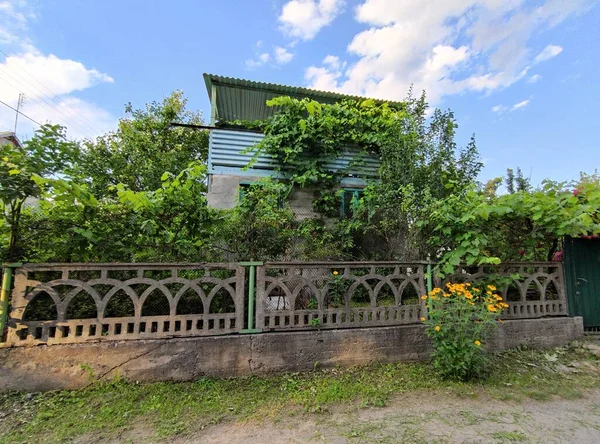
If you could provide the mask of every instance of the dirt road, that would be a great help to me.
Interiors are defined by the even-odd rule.
[[[292,416],[277,423],[234,423],[216,425],[197,434],[174,441],[180,443],[266,443],[270,444],[315,442],[330,443],[394,443],[435,442],[444,443],[467,442],[523,442],[546,443],[600,443],[600,392],[573,394],[578,399],[537,401],[529,399],[518,401],[506,401],[430,394],[423,398],[414,395],[396,398],[389,407],[379,408],[343,410],[318,414]]]

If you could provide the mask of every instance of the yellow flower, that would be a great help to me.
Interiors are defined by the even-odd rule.
[[[439,332],[441,329],[442,328],[438,325],[436,326],[435,327],[435,331]]]
[[[421,298],[423,300],[425,300],[429,297],[426,295],[422,295]]]
[[[475,340],[474,343],[476,346],[480,346],[481,344],[482,343],[478,340]]]
[[[481,290],[478,288],[473,287],[473,291],[479,292]]]
[[[420,320],[422,322],[426,321],[425,320],[425,317],[421,317]]]
[[[333,274],[335,276],[336,276],[340,273],[337,271],[333,271],[332,275]]]
[[[445,297],[449,297],[452,295],[449,293],[444,293],[443,296]]]
[[[496,312],[497,310],[496,306],[495,306],[491,304],[490,303],[487,307],[488,311],[492,312]]]
[[[492,285],[488,285],[487,288],[492,291],[496,291],[496,287]]]
[[[465,285],[468,287],[472,286],[471,285],[471,283],[466,283]]]

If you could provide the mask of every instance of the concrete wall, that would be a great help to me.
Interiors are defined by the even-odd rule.
[[[224,377],[277,372],[312,370],[315,365],[329,367],[338,365],[346,366],[376,362],[390,362],[423,360],[428,358],[432,349],[421,325],[312,331],[278,332],[248,335],[90,343],[84,344],[5,348],[0,348],[0,390],[39,391],[82,387],[91,383],[92,379],[110,379],[117,375],[133,381],[149,382],[156,381],[181,381],[192,380],[205,375]],[[564,318],[507,321],[501,325],[488,345],[490,349],[499,350],[525,345],[542,348],[560,345],[583,337],[583,322],[581,317]]]
[[[238,201],[240,183],[249,183],[259,181],[263,177],[228,175],[210,175],[207,197],[208,205],[214,208],[227,209],[234,208]],[[296,188],[290,193],[289,200],[289,205],[299,219],[316,216],[312,206],[314,198],[314,188]]]
[[[210,175],[209,179],[207,197],[207,202],[210,207],[222,209],[228,209],[232,208],[237,204],[239,193],[239,187],[240,183],[247,183],[260,180],[260,178],[256,177],[229,175]]]

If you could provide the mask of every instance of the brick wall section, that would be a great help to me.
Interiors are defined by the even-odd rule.
[[[379,362],[415,361],[427,359],[432,348],[421,325],[312,331],[277,332],[263,334],[113,342],[6,348],[0,349],[0,386],[3,391],[16,390],[29,392],[84,387],[91,382],[89,371],[81,367],[90,367],[96,379],[110,379],[116,375],[140,382],[193,380],[204,375],[224,377],[290,371],[312,370],[317,362],[319,367],[346,366]],[[507,321],[500,326],[489,345],[490,349],[501,350],[522,345],[542,348],[562,345],[583,336],[583,322],[581,317],[564,318]]]

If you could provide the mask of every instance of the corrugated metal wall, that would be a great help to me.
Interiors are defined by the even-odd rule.
[[[227,174],[261,176],[273,176],[278,164],[268,156],[261,154],[251,169],[244,171],[244,167],[253,159],[254,152],[243,153],[265,138],[260,133],[219,129],[211,130],[209,142],[209,174]],[[349,166],[360,152],[357,148],[344,150],[342,155],[337,159],[326,164],[326,168],[332,171],[348,170],[348,177],[374,178],[378,176],[379,160],[373,156],[365,156],[358,165]]]

